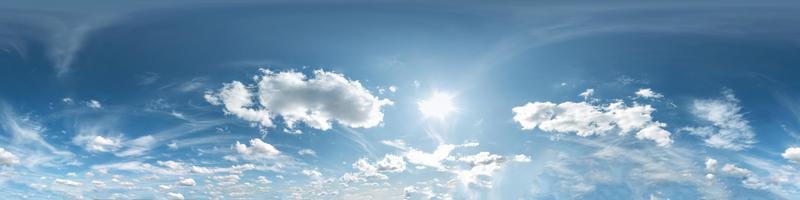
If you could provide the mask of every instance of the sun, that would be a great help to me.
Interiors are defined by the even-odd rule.
[[[442,120],[457,109],[453,103],[453,99],[454,95],[446,93],[440,92],[435,92],[430,98],[418,102],[419,109],[425,118],[434,118]]]

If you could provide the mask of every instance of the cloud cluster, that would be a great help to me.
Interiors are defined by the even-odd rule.
[[[715,148],[738,150],[749,148],[752,144],[756,143],[755,134],[748,122],[741,113],[741,108],[738,100],[730,89],[723,92],[724,98],[718,99],[701,99],[693,101],[692,113],[701,120],[710,124],[709,126],[693,127],[688,127],[681,129],[703,138],[706,145]]]
[[[798,147],[789,147],[791,148],[787,148],[784,153],[781,154],[783,158],[791,161],[800,163],[800,148]]]
[[[634,104],[630,107],[620,100],[605,106],[599,106],[586,102],[567,102],[556,104],[549,102],[530,102],[522,106],[515,107],[511,110],[515,115],[513,119],[522,126],[522,130],[531,130],[537,128],[545,132],[568,133],[574,133],[584,137],[606,133],[617,129],[620,135],[625,135],[630,132],[636,131],[636,139],[655,141],[658,146],[670,146],[673,141],[670,137],[671,133],[665,130],[666,124],[653,120],[652,113],[656,110],[650,105]]]
[[[346,182],[358,182],[365,181],[370,178],[382,180],[388,179],[388,176],[382,173],[398,173],[406,171],[406,163],[403,157],[391,154],[386,154],[383,159],[373,164],[369,162],[368,158],[362,158],[357,161],[351,166],[359,171],[356,173],[347,173],[343,175],[341,179]]]
[[[18,157],[10,152],[6,151],[4,148],[0,148],[0,165],[8,165],[6,166],[14,165],[18,164],[20,161]]]
[[[225,86],[216,92],[208,91],[204,98],[213,105],[223,105],[226,113],[257,124],[263,127],[273,127],[272,119],[276,116],[280,116],[289,128],[294,128],[297,123],[301,122],[315,129],[326,130],[331,128],[333,120],[344,126],[369,128],[379,125],[383,119],[382,106],[393,105],[392,101],[374,96],[357,81],[349,80],[342,74],[320,70],[314,71],[311,79],[302,73],[293,71],[277,72],[262,69],[263,75],[255,77],[256,85],[246,86],[237,80],[223,85]],[[257,98],[257,103],[253,100]]]
[[[269,144],[264,142],[261,139],[255,138],[249,141],[250,147],[249,148],[246,144],[242,144],[237,141],[234,147],[236,151],[241,154],[255,158],[273,158],[281,153],[273,146]]]

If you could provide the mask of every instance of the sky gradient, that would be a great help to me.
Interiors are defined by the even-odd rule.
[[[0,199],[800,199],[800,45],[800,5],[794,2],[753,3],[743,2],[503,2],[446,2],[188,1],[74,2],[14,1],[0,5]]]

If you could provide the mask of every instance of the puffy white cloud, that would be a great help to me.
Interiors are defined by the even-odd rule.
[[[98,109],[102,108],[102,106],[100,102],[96,100],[93,99],[86,102],[86,106],[87,106],[93,109]]]
[[[800,164],[800,147],[789,147],[791,148],[787,148],[784,153],[781,154],[784,159],[787,159],[795,162],[799,162]]]
[[[403,158],[403,157],[390,154],[386,154],[383,159],[377,162],[376,165],[379,171],[394,172],[396,173],[405,171],[406,167],[406,164]]]
[[[712,172],[716,171],[717,165],[718,165],[718,161],[714,159],[710,158],[707,158],[705,165],[706,171]]]
[[[190,178],[181,178],[178,182],[179,185],[186,186],[194,186],[196,185],[196,181],[194,179]]]
[[[637,97],[646,98],[653,98],[657,99],[658,98],[662,98],[663,96],[662,94],[655,92],[652,89],[648,88],[644,88],[640,89],[635,93]]]
[[[223,88],[220,89],[218,93],[207,92],[204,97],[210,103],[214,105],[224,105],[225,109],[224,110],[226,114],[231,114],[244,120],[253,122],[265,127],[272,127],[272,122],[269,111],[256,108],[251,108],[254,103],[252,99],[253,95],[249,89],[245,85],[238,81],[232,81],[234,82],[224,84]]]
[[[449,155],[451,151],[455,149],[456,146],[451,144],[440,144],[437,148],[433,153],[428,153],[417,150],[412,148],[407,151],[404,156],[408,159],[408,162],[413,164],[436,168],[436,169],[443,170],[446,168],[442,165],[442,160],[446,159]]]
[[[192,166],[190,170],[190,172],[194,173],[203,174],[207,174],[214,173],[214,171],[210,169],[205,167],[193,166]]]
[[[63,179],[55,179],[55,183],[58,184],[69,186],[76,187],[82,186],[84,184],[75,181]]]
[[[0,148],[0,165],[7,165],[7,166],[19,164],[20,161],[18,157],[10,152],[6,151],[4,148]]]
[[[218,92],[207,92],[205,99],[213,105],[224,105],[226,113],[231,114],[245,120],[257,123],[263,127],[272,127],[272,117],[281,116],[288,127],[293,128],[297,122],[301,122],[313,128],[323,130],[331,129],[333,120],[344,126],[366,128],[373,127],[381,123],[383,119],[382,106],[393,105],[392,101],[375,97],[357,81],[349,80],[342,74],[320,70],[313,71],[314,77],[309,78],[302,73],[293,71],[277,72],[262,69],[263,75],[255,77],[256,85],[248,87],[237,81],[225,84]],[[254,105],[253,96],[258,99],[258,105]]]
[[[312,169],[303,169],[301,172],[302,174],[307,176],[313,179],[314,179],[318,180],[322,178],[322,173],[315,169],[311,170]]]
[[[122,146],[121,138],[117,137],[107,137],[96,135],[85,135],[81,134],[73,138],[73,143],[83,145],[85,149],[90,152],[110,152],[114,151],[118,149]]]
[[[700,119],[711,124],[710,126],[696,127],[688,127],[681,129],[703,138],[706,145],[711,147],[724,149],[737,150],[741,150],[749,147],[756,142],[755,135],[749,123],[740,112],[739,100],[734,96],[732,90],[724,90],[724,98],[720,99],[703,99],[694,101],[692,109],[693,114]]]
[[[237,175],[231,174],[233,175],[216,176],[210,177],[214,180],[218,182],[217,184],[220,185],[232,185],[237,183],[240,179],[241,178]]]
[[[651,115],[655,110],[652,106],[636,104],[629,106],[621,101],[610,104],[604,107],[596,106],[586,102],[564,102],[559,104],[555,104],[550,102],[530,102],[522,106],[511,108],[515,115],[513,119],[521,125],[523,130],[531,130],[537,128],[546,132],[568,133],[573,132],[580,136],[585,137],[598,134],[603,134],[615,130],[619,130],[619,135],[624,135],[632,131],[636,131],[636,138],[642,140],[650,140],[655,141],[658,146],[669,146],[672,142],[669,131],[664,130],[666,124],[653,120]]]
[[[659,146],[669,146],[674,142],[670,137],[671,133],[661,128],[664,127],[663,123],[652,123],[645,128],[636,133],[636,139],[645,139],[654,141]]]
[[[369,163],[368,158],[362,158],[352,164],[352,167],[360,171],[357,173],[347,173],[343,175],[342,180],[346,182],[354,182],[363,181],[369,178],[374,178],[384,180],[389,178],[382,172],[397,173],[402,172],[406,170],[406,163],[403,158],[403,157],[395,155],[390,154],[386,154],[382,160],[378,161],[374,164]]]
[[[261,139],[255,138],[249,141],[251,146],[247,148],[247,145],[239,143],[238,140],[235,145],[235,150],[239,153],[243,154],[247,156],[252,156],[256,158],[271,158],[276,156],[281,153],[273,146],[264,142]]]
[[[491,183],[492,182],[480,179],[483,177],[491,177],[494,172],[499,170],[502,168],[502,164],[505,163],[506,159],[500,155],[492,154],[488,152],[481,152],[475,155],[463,156],[457,160],[467,162],[471,167],[467,170],[456,170],[457,177],[462,183],[466,185],[473,184],[482,187],[491,187]]]
[[[65,104],[70,105],[74,103],[72,102],[74,102],[72,98],[66,97],[62,99],[62,102]]]
[[[167,195],[168,199],[175,200],[183,200],[185,199],[183,195],[184,194],[178,193],[168,192]]]
[[[522,154],[518,154],[513,157],[513,161],[518,162],[531,162],[531,157],[527,155]]]

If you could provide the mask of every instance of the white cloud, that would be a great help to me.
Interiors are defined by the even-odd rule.
[[[72,98],[66,97],[62,99],[62,102],[65,104],[70,105],[74,103],[72,102],[74,102]]]
[[[695,116],[702,120],[711,124],[710,126],[698,127],[687,127],[682,129],[694,135],[704,138],[704,142],[710,147],[734,150],[741,150],[749,147],[756,142],[755,135],[749,123],[740,112],[739,100],[734,97],[732,90],[725,90],[723,93],[726,98],[718,99],[703,99],[694,101],[692,111]]]
[[[175,142],[171,142],[173,143],[169,143],[168,146],[167,144],[168,148],[173,149],[173,150],[178,149],[178,144]]]
[[[29,115],[17,115],[11,107],[11,106],[0,100],[0,127],[5,134],[5,141],[9,142],[4,148],[6,152],[13,151],[15,156],[25,158],[24,162],[19,162],[26,167],[33,167],[41,164],[56,165],[68,164],[73,163],[77,163],[74,159],[74,154],[68,151],[58,149],[52,145],[43,137],[43,133],[47,130],[45,126],[34,120]]]
[[[404,150],[408,148],[404,141],[402,140],[382,140],[381,143],[385,145],[393,147],[399,149]]]
[[[266,184],[264,185],[271,183],[273,183],[265,177],[263,176],[258,176],[256,181],[261,184]]]
[[[587,89],[583,92],[578,95],[582,97],[585,99],[586,99],[590,97],[594,94],[594,89],[590,88],[588,89]]]
[[[109,152],[114,151],[120,148],[122,144],[121,138],[117,137],[107,137],[96,135],[87,135],[81,134],[73,138],[73,143],[84,146],[85,150],[92,152]]]
[[[737,176],[742,178],[741,182],[745,187],[753,189],[767,189],[768,186],[766,182],[764,182],[754,173],[748,169],[740,168],[735,165],[731,164],[727,164],[722,167],[722,172],[730,175]]]
[[[333,120],[344,126],[366,128],[373,127],[381,123],[383,119],[382,106],[393,105],[392,101],[375,97],[357,81],[350,80],[338,73],[317,70],[313,72],[314,77],[308,78],[302,73],[293,71],[277,72],[262,69],[263,75],[254,77],[258,84],[248,87],[237,81],[225,84],[217,93],[209,92],[205,96],[207,101],[215,105],[224,105],[226,113],[232,114],[242,119],[257,123],[263,127],[272,127],[272,117],[281,116],[289,128],[293,128],[297,122],[301,122],[313,128],[323,130],[331,129]],[[258,105],[254,105],[253,96],[258,99]],[[255,94],[250,90],[256,90]]]
[[[302,149],[297,153],[300,155],[308,155],[316,157],[317,155],[315,151],[311,149]]]
[[[322,178],[322,173],[315,169],[313,170],[307,169],[303,169],[301,172],[302,174],[307,176],[313,179],[317,179],[318,180]]]
[[[184,200],[184,198],[183,194],[179,193],[168,192],[167,195],[168,198],[172,200]]]
[[[268,110],[263,110],[250,108],[254,103],[252,99],[253,94],[250,91],[245,85],[238,81],[232,81],[234,82],[224,84],[223,88],[219,90],[219,93],[215,93],[207,92],[204,97],[210,103],[214,105],[224,105],[225,109],[224,110],[226,114],[231,114],[244,120],[253,122],[265,127],[272,127],[272,121]]]
[[[148,135],[124,142],[126,149],[122,151],[114,154],[117,156],[125,157],[126,156],[138,156],[143,155],[152,149],[156,147],[157,140],[152,135]]]
[[[588,136],[607,133],[613,130],[619,130],[619,135],[624,135],[632,131],[639,130],[636,134],[636,138],[642,140],[651,140],[656,142],[660,146],[670,146],[672,140],[670,137],[671,133],[663,129],[667,124],[652,120],[651,113],[656,110],[649,105],[645,105],[635,104],[631,106],[626,105],[621,101],[610,104],[604,107],[596,106],[586,102],[564,102],[559,104],[555,104],[550,102],[535,102],[526,104],[512,109],[515,114],[513,119],[521,125],[523,130],[531,130],[537,128],[545,132],[568,133],[573,132],[580,136],[586,137]]]
[[[192,166],[190,170],[190,172],[194,173],[203,174],[207,174],[214,173],[214,171],[210,169],[205,167],[193,166]]]
[[[386,154],[383,159],[377,162],[376,165],[379,171],[393,172],[396,173],[405,171],[406,167],[406,164],[403,158],[403,157],[390,154]]]
[[[86,106],[88,106],[90,108],[94,109],[98,109],[102,108],[102,106],[100,102],[96,100],[93,99],[86,102]]]
[[[55,179],[55,183],[58,184],[69,186],[76,187],[82,186],[84,184],[75,181],[62,179]]]
[[[783,158],[789,160],[800,163],[800,148],[798,147],[789,147],[791,148],[787,148],[784,153],[781,154]]]
[[[428,153],[417,150],[412,148],[403,155],[407,158],[409,163],[435,168],[439,170],[444,170],[445,168],[441,162],[448,157],[450,153],[457,146],[450,144],[440,144],[437,148],[433,153]]]
[[[705,165],[706,171],[711,172],[717,171],[716,170],[716,169],[718,162],[717,160],[711,158],[707,158]]]
[[[518,154],[513,157],[513,161],[518,162],[531,162],[531,157],[523,154]]]
[[[184,168],[184,163],[180,162],[173,161],[169,160],[171,161],[157,161],[157,164],[163,166],[164,166],[170,169],[176,170],[180,170]]]
[[[649,88],[644,88],[640,89],[635,93],[637,97],[646,98],[652,98],[656,99],[664,97],[663,96],[662,94],[655,92]]]
[[[491,182],[487,180],[483,180],[484,177],[491,177],[495,171],[501,170],[503,162],[505,164],[506,159],[500,155],[492,154],[488,152],[481,152],[474,155],[465,156],[458,159],[460,161],[467,162],[471,167],[467,170],[456,170],[457,177],[461,182],[462,184],[467,185],[473,184],[477,186],[491,188]]]
[[[178,182],[179,185],[186,186],[194,186],[196,185],[196,181],[194,179],[190,178],[181,178]]]
[[[258,158],[271,158],[276,156],[281,153],[273,146],[264,142],[261,139],[255,138],[249,141],[251,146],[247,148],[247,145],[239,143],[238,140],[235,145],[235,150],[239,153],[243,154],[247,156],[252,156]]]
[[[7,166],[19,164],[20,161],[18,157],[10,152],[6,151],[4,148],[0,148],[0,164],[3,165],[7,165]]]
[[[389,179],[383,172],[394,173],[398,173],[402,172],[406,170],[406,163],[403,158],[403,157],[395,155],[390,154],[386,154],[382,160],[378,161],[374,164],[369,163],[368,158],[362,158],[352,164],[353,168],[360,170],[358,173],[347,173],[343,175],[341,179],[346,182],[357,182],[366,180],[368,178],[374,178],[382,180]]]

